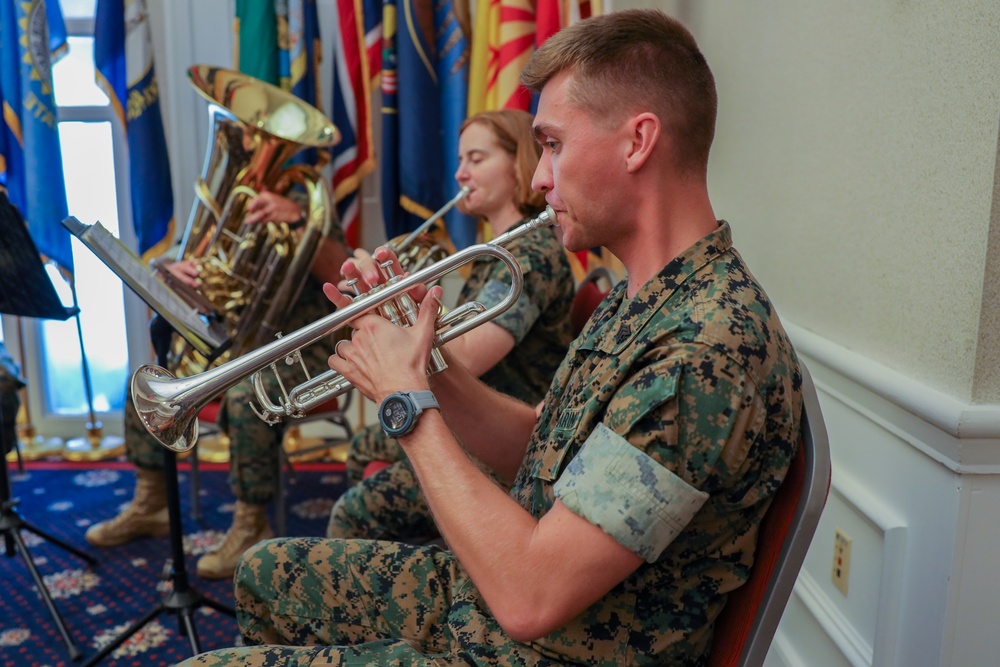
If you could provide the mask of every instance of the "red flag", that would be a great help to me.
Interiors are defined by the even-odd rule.
[[[371,101],[372,89],[377,88],[381,70],[381,4],[376,0],[337,0],[339,39],[334,40],[332,120],[342,134],[342,139],[333,149],[334,174],[333,179],[334,194],[338,211],[348,244],[352,247],[360,247],[360,220],[358,196],[362,180],[376,168],[374,146]]]

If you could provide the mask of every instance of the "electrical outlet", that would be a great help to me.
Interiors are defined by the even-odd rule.
[[[834,584],[841,592],[844,596],[848,596],[848,584],[851,560],[851,540],[842,530],[838,528],[835,534],[834,552],[832,574],[832,580]]]

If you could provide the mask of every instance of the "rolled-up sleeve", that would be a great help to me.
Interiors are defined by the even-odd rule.
[[[522,342],[540,315],[540,307],[532,300],[531,295],[522,293],[516,302],[507,310],[490,321],[511,333],[517,343]],[[497,280],[489,280],[475,298],[488,309],[501,302],[510,292],[510,284]]]
[[[602,529],[622,545],[649,562],[654,562],[671,542],[686,526],[708,498],[708,494],[693,487],[603,424],[598,424],[557,481],[554,488],[555,496],[574,513]]]

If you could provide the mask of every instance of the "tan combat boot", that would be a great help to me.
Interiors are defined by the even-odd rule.
[[[133,499],[120,514],[112,519],[93,525],[86,532],[85,537],[89,544],[98,547],[108,547],[117,546],[145,536],[163,536],[170,533],[166,494],[166,486],[162,471],[143,469],[136,467],[136,484]]]
[[[222,543],[210,552],[201,557],[197,563],[197,573],[200,577],[212,579],[231,578],[234,574],[239,558],[247,549],[263,540],[272,538],[273,534],[266,515],[266,506],[262,504],[254,504],[237,501],[232,525],[226,534]]]

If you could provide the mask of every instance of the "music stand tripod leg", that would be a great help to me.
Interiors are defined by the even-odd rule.
[[[208,606],[235,618],[235,609],[211,599],[189,585],[183,548],[183,536],[176,452],[164,447],[164,473],[170,531],[169,535],[171,550],[170,577],[172,581],[172,591],[165,596],[157,606],[97,654],[84,663],[83,667],[91,667],[126,641],[147,623],[163,611],[177,615],[181,635],[188,637],[194,656],[201,652],[192,613],[200,606]],[[166,367],[167,363],[166,357],[172,329],[157,315],[150,324],[151,337],[160,365]]]
[[[62,637],[72,660],[78,660],[83,656],[75,644],[48,590],[20,533],[21,529],[26,529],[80,557],[91,565],[96,565],[97,561],[94,557],[42,531],[27,523],[16,510],[18,499],[12,499],[8,468],[5,456],[0,471],[0,534],[3,534],[8,556],[13,556],[14,549],[20,554],[35,583],[36,588]],[[6,451],[5,441],[6,437],[0,428],[0,451]],[[0,407],[0,424],[3,420],[2,405]]]
[[[95,566],[99,563],[95,557],[70,544],[22,520],[21,529],[27,530],[86,561],[90,566]]]
[[[34,581],[37,590],[54,621],[59,632],[67,648],[71,660],[76,661],[82,657],[81,651],[76,647],[60,614],[54,603],[48,590],[22,538],[17,529],[12,529],[9,534],[21,555]]]
[[[170,575],[173,584],[172,591],[165,596],[159,604],[112,642],[84,663],[82,667],[91,667],[115,650],[161,612],[167,612],[178,616],[180,634],[188,638],[193,656],[201,652],[192,613],[200,606],[207,606],[229,615],[235,617],[235,609],[211,599],[189,585],[187,574],[183,546],[183,534],[176,460],[176,455],[173,451],[164,449],[164,472],[167,494],[167,502],[170,526],[171,555]]]

